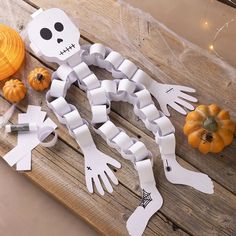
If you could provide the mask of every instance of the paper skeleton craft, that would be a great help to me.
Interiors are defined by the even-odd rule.
[[[117,168],[121,167],[120,163],[97,149],[88,128],[88,122],[81,117],[76,107],[66,101],[65,96],[72,83],[76,82],[82,90],[86,91],[92,113],[92,127],[109,145],[119,151],[122,157],[131,161],[138,173],[140,185],[142,192],[142,201],[127,221],[127,228],[130,235],[141,235],[152,215],[162,206],[163,200],[156,186],[153,170],[153,161],[151,153],[142,142],[133,137],[129,137],[124,130],[116,126],[109,118],[111,101],[123,101],[133,104],[134,112],[144,123],[146,127],[152,132],[159,147],[167,180],[174,184],[188,185],[202,192],[209,194],[213,193],[213,183],[207,175],[188,170],[181,166],[176,159],[175,148],[176,144],[175,137],[175,130],[171,122],[164,114],[169,115],[167,105],[181,113],[186,114],[182,106],[191,110],[194,107],[185,100],[196,102],[196,99],[184,92],[194,92],[194,89],[176,85],[167,85],[158,83],[129,60],[124,58],[120,54],[101,44],[85,45],[80,46],[79,42],[80,36],[79,30],[62,10],[54,8],[45,11],[41,9],[34,13],[28,27],[28,34],[32,50],[40,57],[49,62],[55,62],[59,64],[58,68],[53,74],[51,87],[46,96],[47,103],[62,124],[66,125],[70,133],[75,139],[82,150],[85,160],[85,178],[88,191],[92,193],[95,185],[99,194],[104,195],[103,185],[110,194],[113,190],[111,182],[118,185],[118,180],[108,165],[112,165]],[[99,80],[89,68],[90,65],[97,66],[111,72],[114,80]],[[151,94],[157,99],[163,112],[159,111],[154,105]]]

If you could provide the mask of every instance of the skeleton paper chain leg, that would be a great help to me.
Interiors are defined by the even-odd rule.
[[[148,222],[154,213],[158,211],[161,208],[163,201],[162,197],[156,187],[156,183],[154,178],[151,158],[150,153],[146,148],[143,143],[133,138],[131,139],[124,131],[117,127],[109,120],[96,130],[106,141],[108,144],[120,152],[123,157],[133,162],[138,172],[140,184],[142,190],[143,196],[142,200],[140,204],[132,214],[127,222],[127,228],[131,236],[143,235],[142,234],[145,229]]]
[[[179,164],[176,159],[175,148],[176,144],[175,137],[173,133],[167,134],[164,132],[168,131],[168,120],[164,121],[158,120],[154,121],[158,125],[158,130],[155,135],[156,141],[159,145],[160,150],[164,168],[166,178],[173,184],[181,184],[190,186],[200,191],[208,194],[212,194],[214,192],[214,188],[212,180],[205,174],[193,171],[186,169]],[[166,134],[161,137],[159,133]],[[160,123],[163,123],[161,127]],[[163,129],[164,126],[167,129]]]
[[[147,89],[136,92],[135,94],[138,98],[134,107],[135,114],[142,120],[147,128],[155,134],[155,139],[159,147],[166,177],[171,183],[177,184],[181,184],[190,186],[198,190],[209,194],[213,193],[213,184],[210,178],[206,174],[200,173],[193,171],[188,170],[184,168],[177,162],[175,153],[176,145],[175,137],[174,132],[174,128],[169,119],[160,112],[158,112],[156,108],[152,102],[147,105],[144,102],[144,100],[151,101],[151,95],[147,96],[148,92]],[[144,94],[146,94],[146,99],[144,99]]]

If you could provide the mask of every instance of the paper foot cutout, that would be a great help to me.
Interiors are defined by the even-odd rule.
[[[143,233],[147,225],[149,220],[152,216],[155,213],[160,209],[163,203],[163,199],[156,187],[155,185],[149,185],[151,184],[145,186],[141,186],[144,188],[142,189],[143,193],[142,199],[140,204],[129,218],[126,225],[128,231],[131,236],[141,236]]]
[[[179,164],[175,158],[169,158],[165,160],[164,161],[164,169],[166,177],[171,183],[176,184],[188,185],[204,193],[211,194],[215,193],[214,192],[214,186],[212,180],[206,174],[200,173],[193,171],[188,170],[184,168]]]

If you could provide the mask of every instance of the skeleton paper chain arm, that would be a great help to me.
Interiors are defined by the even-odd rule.
[[[113,78],[126,78],[138,83],[144,85],[147,89],[159,103],[162,110],[165,115],[169,116],[168,105],[180,113],[185,115],[186,111],[182,107],[192,110],[195,108],[189,103],[186,100],[193,102],[197,102],[196,98],[185,93],[186,92],[192,93],[196,91],[191,88],[184,86],[165,84],[161,84],[154,80],[146,73],[140,69],[131,61],[125,58],[117,52],[113,51],[109,48],[98,44],[95,44],[91,49],[89,45],[83,45],[80,47],[86,51],[90,49],[90,53],[100,55],[95,59],[84,56],[83,60],[89,65],[96,65],[103,68],[112,73]],[[103,60],[103,55],[107,54],[105,60]]]
[[[97,149],[95,145],[91,135],[88,127],[88,123],[83,119],[81,117],[77,109],[74,105],[68,103],[65,99],[66,93],[71,84],[75,81],[75,77],[71,76],[66,77],[62,76],[67,72],[66,67],[63,67],[63,73],[60,78],[60,70],[55,74],[53,75],[54,79],[53,79],[50,91],[47,93],[46,98],[48,106],[51,108],[61,123],[66,125],[68,129],[71,136],[75,138],[76,141],[79,145],[84,155],[85,161],[85,174],[86,184],[88,189],[91,193],[95,192],[93,191],[93,181],[98,191],[102,195],[104,195],[104,191],[100,182],[99,176],[101,176],[103,183],[108,191],[112,193],[113,189],[108,178],[109,177],[114,184],[118,184],[118,181],[108,165],[108,164],[112,165],[117,168],[121,167],[120,163],[114,159],[106,155]]]

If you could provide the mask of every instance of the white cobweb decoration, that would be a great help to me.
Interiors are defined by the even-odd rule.
[[[208,80],[215,74],[213,72],[211,76],[211,70],[217,70],[220,77],[225,77],[225,83],[229,84],[236,79],[236,69],[223,60],[194,44],[179,36],[149,14],[141,10],[130,5],[122,0],[120,0],[113,4],[117,7],[117,12],[115,12],[117,22],[110,22],[109,15],[101,15],[99,11],[92,14],[89,18],[89,23],[76,17],[75,19],[82,27],[80,28],[86,28],[87,35],[94,41],[99,41],[107,45],[107,31],[111,39],[115,38],[112,42],[112,48],[124,55],[130,55],[130,51],[132,51],[132,60],[137,59],[136,63],[141,67],[146,69],[152,75],[160,81],[183,84],[184,80],[183,79],[184,77],[194,81],[195,76],[203,77],[205,75],[198,71],[195,71],[196,65],[192,65],[198,60],[198,68],[203,66],[205,70],[209,68]],[[181,80],[177,81],[172,76],[165,73],[165,67],[170,67],[175,71],[181,72],[182,76]],[[94,39],[94,36],[88,32],[94,32],[94,28],[99,29],[100,33]],[[83,10],[86,6],[86,1],[79,1],[79,4]],[[152,55],[155,56],[155,63],[152,59]],[[115,14],[113,10],[111,14]]]
[[[166,50],[166,56],[168,63],[168,65],[177,68],[181,68],[181,70],[189,76],[193,78],[193,71],[191,71],[191,67],[188,66],[189,60],[193,55],[204,58],[215,64],[219,66],[219,68],[223,69],[224,73],[229,79],[231,82],[231,79],[236,79],[236,69],[221,58],[218,57],[209,53],[207,50],[203,49],[180,36],[168,28],[148,13],[145,12],[128,4],[123,0],[117,1],[122,5],[124,9],[128,9],[135,15],[141,19],[144,19],[158,31],[158,37],[156,38],[162,50]],[[156,75],[167,76],[165,73],[156,66],[156,71],[153,70],[153,64],[148,58],[144,57],[145,66],[147,67],[150,66],[150,70]],[[126,42],[128,42],[133,51],[139,54],[139,52],[130,40],[125,31],[125,27],[123,27],[123,34],[117,34],[117,37],[122,35],[122,37],[126,37]],[[178,40],[178,43],[182,43],[182,49],[180,46],[177,50],[172,47],[173,42],[168,42],[169,37],[165,37],[169,34]],[[157,55],[159,50],[157,47],[156,51]],[[122,15],[120,18],[122,23]],[[142,27],[142,24],[139,26]]]

